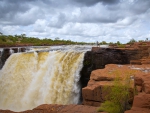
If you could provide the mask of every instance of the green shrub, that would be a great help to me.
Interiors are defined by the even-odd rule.
[[[102,103],[100,108],[98,108],[99,113],[100,112],[105,111],[109,113],[120,113],[120,106],[117,104],[112,103],[114,102],[109,101],[105,101],[105,103]]]
[[[108,93],[109,92],[105,97],[106,102],[105,100],[105,102],[101,104],[100,108],[98,108],[98,111],[104,111],[110,113],[124,113],[124,112],[127,108],[129,104],[128,105],[129,95],[129,89],[131,84],[129,76],[127,75],[125,80],[123,81],[121,81],[119,75],[118,77],[119,73],[118,72],[114,72],[116,73],[116,77],[114,81],[113,80],[113,85],[112,87],[108,86],[105,87],[105,89]],[[131,73],[126,73],[129,74]]]
[[[117,46],[120,48],[125,48],[125,45],[121,44]]]

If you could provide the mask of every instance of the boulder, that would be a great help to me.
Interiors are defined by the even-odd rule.
[[[140,93],[134,97],[134,100],[133,105],[131,109],[132,110],[125,111],[125,113],[150,113],[150,94]]]
[[[108,90],[108,89],[112,87],[112,82],[102,81],[99,82],[97,81],[90,80],[89,84],[88,82],[88,87],[82,88],[82,96],[85,102],[86,101],[100,102],[104,102],[105,98],[105,97],[109,91]],[[88,105],[90,104],[86,104],[84,105]],[[106,88],[107,85],[107,89]]]
[[[146,108],[150,108],[150,94],[140,93],[138,95],[134,97],[133,107]]]

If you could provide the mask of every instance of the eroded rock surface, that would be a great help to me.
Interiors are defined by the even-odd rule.
[[[0,113],[106,113],[104,112],[97,112],[97,107],[88,106],[80,105],[64,105],[48,104],[45,104],[41,105],[37,107],[32,110],[30,110],[19,112],[15,112],[7,110],[0,110]]]
[[[108,64],[110,65],[105,65],[107,66],[103,69],[100,69],[92,71],[90,78],[90,80],[88,83],[87,87],[86,87],[82,89],[83,103],[85,105],[98,106],[105,101],[105,96],[110,92],[108,92],[103,88],[107,86],[111,88],[113,85],[113,81],[117,75],[121,81],[123,82],[121,83],[125,82],[127,75],[130,79],[130,83],[131,82],[134,84],[130,87],[132,88],[129,90],[131,95],[129,101],[129,102],[132,106],[132,102],[133,104],[132,109],[128,111],[125,112],[128,113],[150,113],[149,108],[150,110],[150,65],[142,64],[144,65],[124,65]],[[136,89],[134,92],[134,88]],[[140,110],[141,112],[138,111]]]
[[[130,68],[130,67],[122,65],[108,64],[110,65],[105,65],[107,66],[103,69],[100,69],[92,71],[90,78],[90,82],[89,80],[87,87],[83,88],[82,91],[83,101],[84,99],[83,104],[87,105],[100,106],[100,104],[104,102],[105,100],[105,96],[109,93],[108,88],[114,87],[113,86],[113,82],[116,77],[120,79],[123,82],[121,83],[125,83],[125,76],[132,71]],[[129,76],[133,76],[139,72],[141,71],[137,70],[136,71],[135,73],[134,71],[134,75],[127,75]],[[131,88],[133,94],[133,83],[132,84],[132,87]],[[127,72],[127,68],[129,72],[125,73],[126,70]],[[95,103],[99,103],[99,105],[97,104],[93,104]],[[134,81],[132,80],[129,82],[133,82]],[[106,86],[108,87],[106,91]]]

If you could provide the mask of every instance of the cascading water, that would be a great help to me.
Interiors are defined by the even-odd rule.
[[[0,49],[0,70],[2,67],[2,63],[1,58],[3,53],[3,49],[1,47]]]
[[[5,63],[5,64],[0,72],[0,109],[8,109],[14,111],[22,111],[30,109],[32,109],[37,106],[43,104],[76,104],[79,102],[80,90],[79,82],[80,76],[80,69],[81,71],[84,56],[84,52],[64,51],[52,51],[48,52],[40,52],[18,53],[12,54],[9,58]]]
[[[18,53],[21,52],[21,48],[18,47]]]
[[[14,50],[10,49],[9,52],[11,54],[15,53],[14,52]]]

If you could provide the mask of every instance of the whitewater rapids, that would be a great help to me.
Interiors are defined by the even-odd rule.
[[[80,70],[82,69],[84,56],[84,52],[67,51],[50,51],[48,52],[38,52],[20,53],[16,53],[11,55],[5,63],[5,64],[0,72],[0,109],[4,109],[2,110],[8,109],[14,111],[22,111],[32,109],[42,104],[79,104],[80,88],[79,82],[80,76]]]

